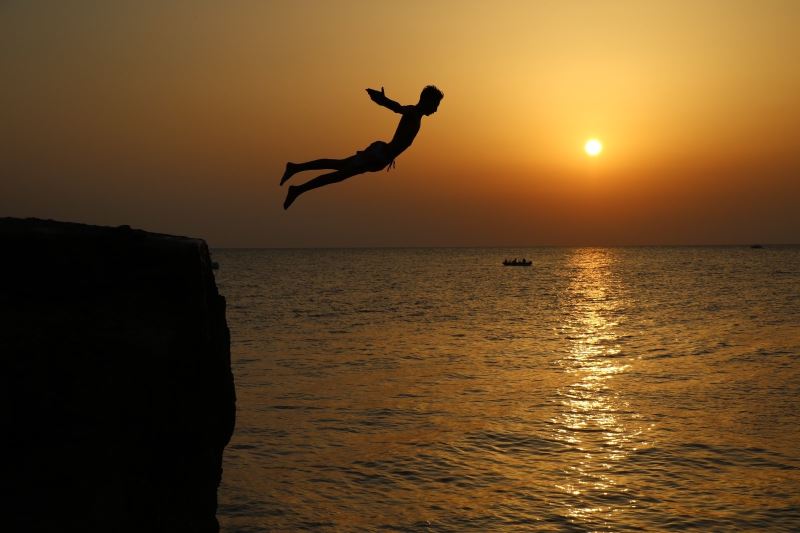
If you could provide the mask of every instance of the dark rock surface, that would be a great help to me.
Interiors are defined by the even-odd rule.
[[[4,394],[3,439],[6,445],[3,478],[6,493],[3,531],[217,531],[216,494],[221,477],[222,453],[232,433],[235,415],[235,393],[230,364],[229,335],[225,317],[225,299],[218,294],[206,244],[202,240],[155,234],[123,227],[113,228],[30,219],[0,218],[0,356]]]

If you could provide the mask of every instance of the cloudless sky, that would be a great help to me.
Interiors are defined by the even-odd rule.
[[[28,216],[132,227],[206,238],[212,246],[600,245],[800,242],[800,3],[792,0],[644,2],[488,1],[83,1],[5,0],[0,11],[0,216]],[[446,93],[438,113],[423,119],[422,131],[391,172],[369,173],[304,195],[286,212],[281,208],[286,189],[278,186],[285,162],[348,155],[392,134],[399,117],[371,102],[363,89],[385,87],[388,96],[405,104],[415,103],[422,87],[433,82]],[[592,159],[582,149],[589,137],[603,141],[604,152]],[[309,173],[296,175],[290,184],[315,176]]]

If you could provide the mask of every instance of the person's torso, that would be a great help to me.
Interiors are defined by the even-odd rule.
[[[418,111],[415,110],[404,113],[400,121],[392,139],[388,144],[390,150],[395,156],[409,147],[412,143],[420,129],[422,116]]]

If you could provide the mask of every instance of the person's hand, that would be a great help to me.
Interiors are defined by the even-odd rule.
[[[373,101],[377,103],[382,99],[385,98],[384,87],[381,87],[381,88],[380,92],[374,89],[368,88],[366,90]]]

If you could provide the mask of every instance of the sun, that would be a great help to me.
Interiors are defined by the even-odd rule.
[[[588,139],[584,146],[584,149],[587,155],[594,157],[600,154],[603,150],[603,146],[601,142],[597,139]]]

